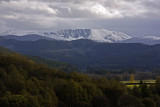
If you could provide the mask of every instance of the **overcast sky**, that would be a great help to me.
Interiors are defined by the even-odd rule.
[[[111,30],[120,31],[126,33],[131,36],[150,35],[160,35],[160,0],[0,0],[0,32],[16,29],[23,30],[47,30],[52,31],[61,29],[78,28],[103,28]]]

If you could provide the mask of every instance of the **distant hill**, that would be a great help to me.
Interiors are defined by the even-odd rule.
[[[53,40],[53,39],[43,36],[35,34],[31,34],[29,35],[19,36],[13,35],[9,35],[3,36],[3,38],[8,39],[13,39],[23,41],[36,41],[41,39],[52,40]]]
[[[10,54],[15,53],[15,52],[8,49],[1,46],[0,47],[0,51],[1,53]]]
[[[69,73],[75,71],[79,71],[79,69],[77,67],[67,63],[63,62],[57,62],[50,59],[40,58],[42,57],[32,56],[24,55],[26,58],[31,60],[35,62],[40,64],[44,64],[48,66],[48,67],[55,68],[58,70],[63,71],[66,73]]]
[[[151,45],[158,44],[160,44],[160,36],[142,36],[138,37],[133,37],[129,39],[121,41],[121,43],[139,43]]]
[[[102,43],[94,42],[90,40],[85,40],[81,39],[83,40],[67,41],[54,41],[48,40],[28,41],[7,40],[2,40],[0,41],[0,45],[24,54],[35,56],[39,56],[44,58],[49,59],[56,61],[65,62],[72,64],[81,68],[91,67],[108,68],[146,68],[150,67],[154,68],[155,67],[159,67],[160,69],[160,45],[146,45],[138,43]]]

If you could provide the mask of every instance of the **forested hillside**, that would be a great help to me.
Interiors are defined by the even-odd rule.
[[[115,80],[108,80],[104,78],[89,78],[88,76],[74,72],[67,74],[59,70],[53,69],[41,64],[37,64],[32,61],[27,59],[16,53],[6,53],[0,52],[0,107],[126,107],[130,106],[135,107],[155,107],[159,107],[160,97],[160,80],[157,81],[156,85],[149,87],[142,83],[141,83],[139,87],[136,87],[132,89],[128,89],[125,85]]]
[[[42,58],[37,56],[33,56],[25,55],[23,54],[22,56],[26,57],[26,58],[31,60],[37,63],[42,64],[46,64],[44,65],[48,66],[52,68],[55,68],[59,70],[64,71],[67,73],[74,71],[78,71],[80,70],[76,67],[70,64],[62,62],[58,62],[51,60]],[[0,46],[0,52],[2,52],[6,54],[17,54],[17,53],[6,48]]]
[[[40,57],[34,56],[24,55],[26,58],[31,60],[35,62],[40,64],[44,64],[48,66],[49,67],[54,68],[58,70],[64,71],[65,73],[69,73],[75,71],[81,71],[75,66],[64,62],[60,62],[54,61],[50,59],[45,59]]]
[[[0,45],[21,53],[34,56],[38,56],[43,58],[50,59],[55,61],[66,62],[76,66],[82,69],[86,69],[87,67],[92,68],[109,68],[113,69],[116,68],[120,69],[127,68],[147,68],[145,69],[152,68],[160,68],[160,45],[147,45],[135,43],[125,43],[110,43],[112,44],[104,43],[99,43],[88,40],[63,41],[40,40],[36,41],[25,41],[9,40],[5,40],[5,39],[0,41]]]

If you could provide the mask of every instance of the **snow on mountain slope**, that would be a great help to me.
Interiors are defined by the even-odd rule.
[[[34,31],[15,31],[17,30],[12,31],[8,31],[1,34],[0,34],[2,37],[3,35],[5,39],[13,39],[25,41],[26,40],[31,41],[35,41],[41,39],[53,40],[58,40],[69,41],[81,39],[87,39],[92,40],[97,42],[112,43],[139,43],[151,45],[158,44],[160,44],[160,36],[147,36],[131,37],[121,32],[117,32],[104,29],[65,29],[67,30],[62,30],[55,32],[46,32],[40,31],[42,32]]]
[[[120,42],[125,43],[139,43],[151,45],[158,44],[160,44],[160,36],[140,36],[138,37],[133,37],[129,39],[122,41]]]
[[[61,30],[57,32],[53,33],[54,32],[46,34],[44,34],[48,37],[58,40],[65,40],[70,41],[80,39],[87,39],[92,40],[98,42],[102,42],[113,43],[128,39],[132,38],[131,37],[123,33],[119,32],[110,31],[105,29],[73,29],[75,30],[69,29],[71,30]]]
[[[44,32],[44,35],[47,37],[52,38],[56,40],[60,40],[69,41],[80,39],[87,39],[84,37],[89,35],[84,33],[87,33],[87,31],[83,29],[78,29],[74,30],[68,29],[70,30],[61,30],[57,32]]]
[[[103,42],[114,43],[124,40],[130,39],[131,37],[121,32],[110,31],[105,29],[92,29],[91,32],[91,34],[88,39],[89,39],[99,42]]]
[[[111,31],[104,29],[70,29],[66,30],[62,30],[55,32],[45,32],[29,31],[8,31],[1,34],[1,36],[12,35],[18,36],[31,35],[39,35],[43,36],[57,40],[72,41],[72,40],[83,39],[87,39],[92,40],[98,42],[103,42],[112,43],[121,42],[119,41],[130,39],[131,37],[123,33],[119,32]],[[25,38],[22,39],[25,40]]]

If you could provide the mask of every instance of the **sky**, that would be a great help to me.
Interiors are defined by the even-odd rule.
[[[135,36],[154,35],[160,36],[160,0],[0,0],[0,33],[9,30],[29,30],[54,31],[62,29],[93,28],[99,28],[117,31],[123,32],[131,36]]]

